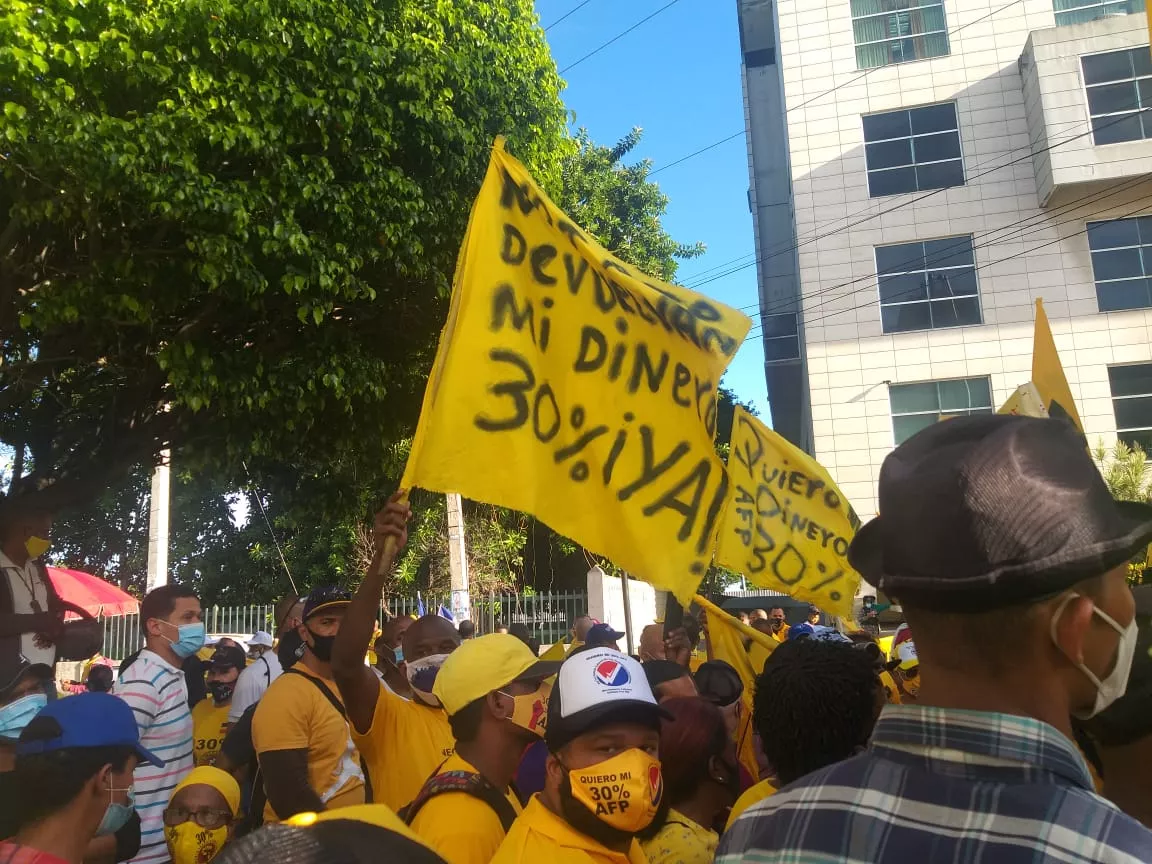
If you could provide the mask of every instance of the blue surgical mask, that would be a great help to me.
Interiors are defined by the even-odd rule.
[[[198,652],[204,646],[206,635],[204,623],[178,625],[178,638],[174,641],[170,640],[173,652],[182,660]],[[167,622],[163,622],[171,626],[177,626]]]
[[[110,798],[115,791],[127,791],[127,804],[111,801],[106,809],[100,824],[96,832],[96,836],[107,836],[115,833],[123,827],[130,818],[134,809],[135,796],[133,787],[123,790],[109,789]]]
[[[16,739],[34,716],[47,705],[47,696],[42,692],[35,692],[22,697],[0,708],[0,737]]]
[[[394,649],[394,653],[395,661],[397,665],[404,662],[404,657],[403,648],[398,646]]]

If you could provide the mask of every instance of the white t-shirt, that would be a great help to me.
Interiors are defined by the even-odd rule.
[[[13,601],[13,612],[17,614],[29,614],[48,611],[48,588],[43,582],[40,570],[36,567],[34,559],[29,559],[23,567],[19,567],[0,551],[0,565],[7,580]],[[21,654],[32,664],[42,663],[50,666],[54,665],[56,649],[51,645],[46,648],[41,648],[35,645],[35,633],[26,633],[21,635]]]
[[[261,657],[254,661],[242,671],[235,686],[228,716],[228,723],[236,723],[247,709],[260,700],[270,684],[282,674],[282,667],[274,650],[268,650]]]

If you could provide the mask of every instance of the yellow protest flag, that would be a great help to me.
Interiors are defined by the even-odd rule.
[[[1064,416],[1071,420],[1080,432],[1084,431],[1069,385],[1060,361],[1042,299],[1037,298],[1036,303],[1032,373],[1032,382],[1039,394],[1048,416],[1053,417]]]
[[[1047,418],[1048,414],[1042,397],[1034,384],[1029,382],[1018,388],[998,411],[999,414],[1009,414],[1039,418]]]
[[[447,323],[442,334],[403,482],[404,487],[460,493],[472,499],[525,512],[630,572],[688,601],[709,566],[728,486],[723,464],[714,451],[718,382],[752,324],[746,316],[694,292],[654,280],[609,254],[551,202],[525,169],[497,143],[472,213],[458,265]]]
[[[562,661],[565,659],[568,647],[566,639],[561,639],[551,646],[540,655],[540,660],[545,661]]]
[[[736,739],[738,758],[753,779],[759,780],[759,769],[754,746],[752,723],[752,710],[756,676],[763,671],[764,662],[778,644],[772,638],[746,625],[703,597],[697,596],[694,601],[705,610],[711,659],[724,661],[735,669],[744,686]]]
[[[728,507],[722,520],[716,562],[743,575],[758,586],[780,591],[814,604],[833,615],[850,617],[860,577],[847,563],[847,547],[861,522],[826,470],[808,455],[738,406],[734,420],[728,468],[731,484]]]

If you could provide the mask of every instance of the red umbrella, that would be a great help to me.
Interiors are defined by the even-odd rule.
[[[94,616],[114,616],[139,613],[139,602],[121,589],[93,575],[80,571],[51,567],[47,567],[48,573],[54,587],[61,598],[84,609]],[[68,617],[77,617],[70,613]]]

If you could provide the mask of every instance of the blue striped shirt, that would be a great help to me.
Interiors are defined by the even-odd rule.
[[[193,728],[184,673],[145,648],[118,681],[113,692],[132,708],[138,725],[142,746],[156,754],[166,764],[161,769],[142,762],[134,772],[135,807],[141,818],[141,847],[131,864],[158,864],[170,860],[163,831],[163,813],[173,789],[193,769]]]
[[[746,811],[721,839],[716,864],[831,864],[904,864],[923,861],[974,864],[1138,864],[1152,863],[1152,833],[1096,794],[1084,758],[1063,734],[1042,721],[1011,715],[906,705],[885,707],[867,752],[804,777]]]

